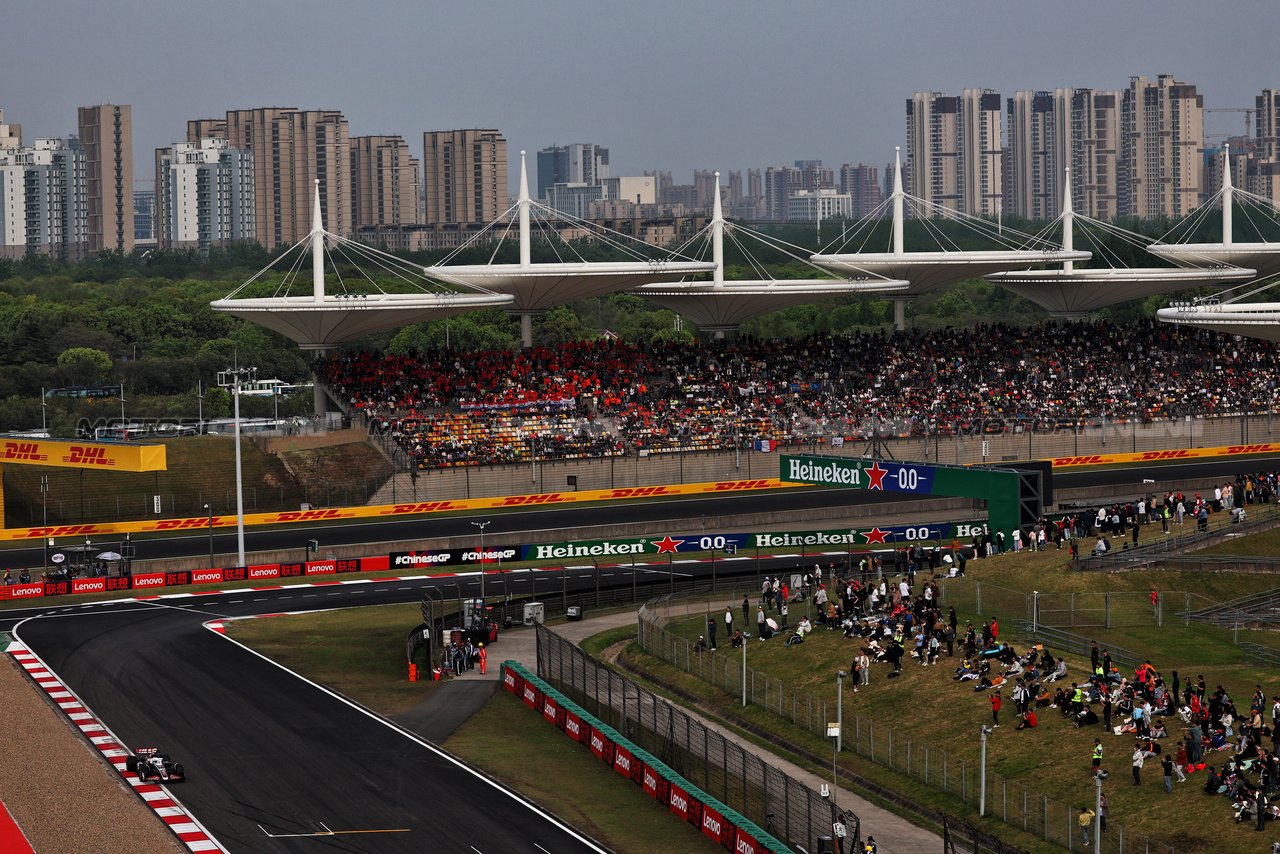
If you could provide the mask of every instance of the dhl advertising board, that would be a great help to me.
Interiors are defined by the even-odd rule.
[[[643,487],[534,495],[522,495],[459,500],[443,500],[385,505],[248,514],[244,517],[246,525],[261,525],[412,516],[421,514],[547,506],[562,506],[592,502],[715,494],[796,487],[773,479]],[[109,535],[113,534],[207,529],[210,524],[209,516],[112,523],[69,525],[0,530],[0,540],[35,540],[52,537]],[[212,522],[213,527],[234,527],[236,516],[214,516]],[[157,446],[118,446],[124,449]],[[52,443],[18,443],[23,444],[48,445]],[[163,463],[163,446],[158,445]]]
[[[1267,443],[1263,444],[1246,444],[1216,447],[1167,450],[1122,454],[1075,456],[1051,459],[1053,466],[1057,468],[1183,460],[1210,459],[1222,457],[1280,453],[1280,443]]]
[[[162,471],[166,469],[166,447],[161,444],[139,444],[53,441],[45,440],[7,440],[2,443],[3,450],[0,454],[0,463],[32,464],[36,465],[131,472]]]

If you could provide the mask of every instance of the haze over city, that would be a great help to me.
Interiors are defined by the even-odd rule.
[[[788,164],[799,158],[884,164],[905,140],[904,102],[914,92],[990,88],[1000,93],[1060,87],[1125,88],[1131,75],[1171,74],[1198,87],[1208,108],[1250,107],[1259,88],[1276,84],[1250,35],[1276,22],[1276,5],[1262,0],[1217,4],[1177,0],[1159,3],[929,2],[883,5],[846,2],[688,3],[661,0],[623,5],[575,2],[424,5],[383,0],[356,9],[336,2],[258,4],[232,0],[209,12],[151,0],[137,0],[108,15],[97,4],[74,0],[46,5],[0,30],[0,109],[31,138],[75,134],[76,107],[107,101],[133,105],[134,162],[139,177],[151,173],[153,150],[184,138],[186,120],[223,115],[227,110],[273,105],[342,110],[354,134],[400,134],[419,155],[423,130],[487,126],[501,129],[512,155],[557,143],[592,142],[609,147],[615,176],[669,169],[681,183],[696,169],[734,170]],[[1241,133],[1243,116],[1226,113],[1206,117],[1206,133]]]

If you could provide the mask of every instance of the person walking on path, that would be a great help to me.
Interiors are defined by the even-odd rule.
[[[1141,743],[1135,742],[1132,758],[1132,772],[1134,781],[1133,785],[1140,786],[1141,782],[1140,775],[1146,755]]]
[[[1086,807],[1081,807],[1078,821],[1081,831],[1084,846],[1087,848],[1090,842],[1089,837],[1089,829],[1096,814],[1091,810]]]

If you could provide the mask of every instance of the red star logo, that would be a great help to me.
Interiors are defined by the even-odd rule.
[[[882,480],[888,471],[880,468],[877,460],[872,467],[865,470],[869,478],[869,489],[883,490]]]
[[[657,546],[657,553],[678,553],[678,546],[682,544],[686,540],[674,540],[668,535],[664,540],[658,541],[653,541],[653,545]]]
[[[892,532],[882,530],[875,526],[871,531],[862,533],[865,539],[867,544],[875,543],[886,544],[886,537]]]

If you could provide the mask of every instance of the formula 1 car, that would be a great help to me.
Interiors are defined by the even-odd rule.
[[[173,762],[168,754],[160,754],[156,748],[138,749],[126,759],[126,770],[135,772],[143,783],[153,779],[163,783],[181,782],[185,780],[185,772],[182,764]]]

